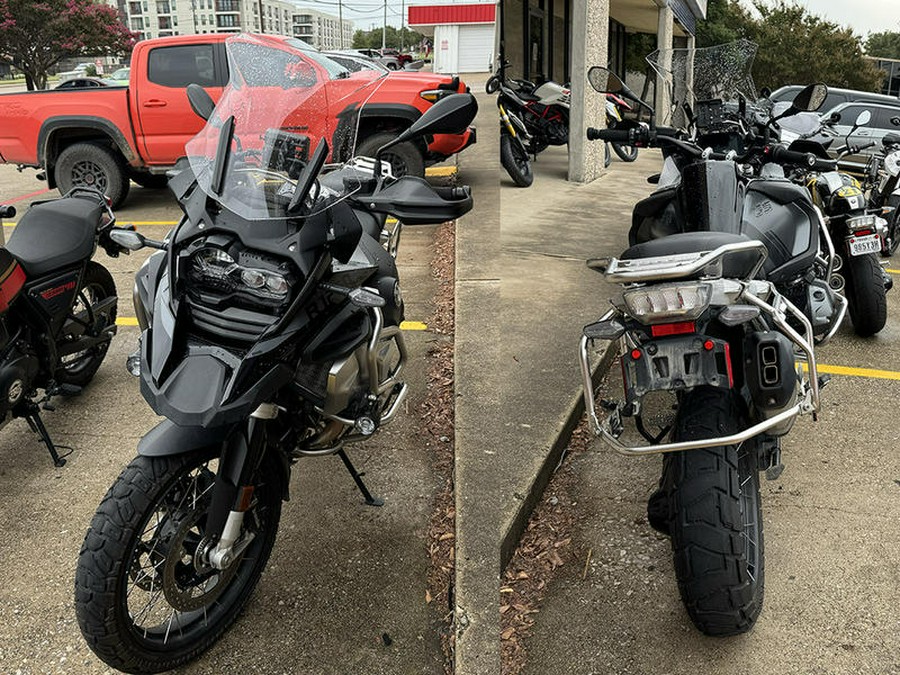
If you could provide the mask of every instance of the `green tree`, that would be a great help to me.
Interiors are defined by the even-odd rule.
[[[103,2],[92,0],[0,0],[0,61],[14,66],[24,73],[28,90],[46,88],[48,73],[61,59],[73,57],[129,53],[137,36],[126,28],[120,19],[116,9]]]
[[[869,56],[876,57],[896,59],[900,59],[900,32],[881,32],[870,34],[867,39],[865,46],[866,52]]]
[[[357,30],[354,34],[352,46],[355,49],[380,49],[382,45],[382,28],[377,28],[369,31]],[[393,26],[387,26],[386,37],[385,43],[387,47],[399,49],[401,46],[401,30]],[[422,34],[404,27],[402,31],[402,43],[405,49],[417,44],[424,38]]]
[[[883,73],[864,57],[861,40],[850,29],[810,13],[804,6],[784,0],[751,0],[756,16],[738,0],[710,0],[708,4],[708,20],[697,25],[697,47],[705,47],[742,38],[750,39],[759,46],[753,67],[753,78],[758,87],[767,86],[772,89],[787,84],[803,84],[822,81],[831,86],[874,91],[880,90],[883,80]]]
[[[803,6],[779,0],[771,5],[759,0],[754,0],[754,6],[762,18],[753,22],[752,34],[748,36],[760,46],[754,64],[753,75],[758,86],[764,85],[773,88],[786,84],[797,83],[802,84],[821,81],[831,86],[872,91],[879,90],[883,82],[883,75],[872,62],[864,57],[861,41],[850,29],[809,13]]]

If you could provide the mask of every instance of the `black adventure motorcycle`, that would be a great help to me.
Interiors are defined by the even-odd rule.
[[[117,294],[113,279],[106,268],[91,259],[99,243],[111,257],[116,257],[123,249],[109,238],[116,221],[107,199],[93,188],[74,188],[61,198],[35,203],[23,214],[8,241],[0,249],[0,424],[12,418],[24,418],[44,443],[57,467],[65,464],[65,455],[60,456],[59,449],[72,450],[54,444],[40,416],[40,409],[54,410],[49,401],[55,395],[75,395],[91,381],[104,358],[116,329]],[[0,205],[0,219],[16,217],[15,207]]]
[[[324,139],[307,155],[310,139],[302,130],[322,127],[321,87],[295,75],[304,72],[302,54],[266,37],[241,35],[226,41],[231,79],[217,106],[194,84],[188,88],[189,101],[207,125],[186,147],[189,164],[169,180],[185,215],[163,243],[147,240],[136,233],[116,237],[125,246],[160,248],[136,275],[135,304],[141,328],[140,377],[142,394],[154,410],[167,418],[140,441],[137,458],[123,471],[102,502],[87,533],[77,566],[75,602],[78,623],[91,649],[109,665],[130,672],[157,672],[183,665],[212,645],[235,620],[260,578],[274,544],[292,465],[301,456],[339,455],[369,504],[378,505],[345,453],[345,444],[366,439],[398,414],[408,386],[399,378],[407,355],[400,330],[403,310],[394,259],[377,240],[388,214],[406,223],[441,223],[471,210],[472,200],[468,187],[434,188],[419,177],[391,178],[380,161],[360,160],[322,175],[330,147]],[[437,103],[391,143],[465,129],[478,108],[471,94],[452,94]],[[341,116],[344,121],[364,116],[364,100],[383,80],[348,86],[348,108],[360,114]],[[332,146],[354,140],[356,122],[335,129]]]
[[[652,527],[670,536],[679,591],[690,618],[700,631],[713,636],[735,635],[750,630],[762,609],[765,573],[759,471],[772,480],[782,473],[781,442],[799,415],[815,415],[825,380],[817,375],[814,343],[832,336],[844,316],[847,302],[828,286],[835,251],[819,246],[828,231],[807,190],[776,174],[781,164],[828,168],[833,164],[809,154],[790,151],[768,139],[769,119],[756,120],[741,102],[732,111],[723,104],[741,81],[736,74],[720,80],[723,64],[746,64],[741,53],[755,54],[755,46],[726,46],[695,51],[695,86],[702,83],[706,61],[715,67],[716,100],[695,88],[696,110],[688,110],[694,132],[688,137],[671,128],[656,127],[627,130],[588,130],[588,138],[662,149],[665,160],[655,193],[635,205],[628,249],[617,258],[592,260],[587,265],[623,287],[611,300],[613,307],[598,321],[584,327],[580,350],[585,402],[591,428],[610,446],[628,457],[663,453],[662,476],[646,510]],[[596,400],[590,354],[595,340],[612,340],[618,347],[625,387],[623,400]],[[618,77],[603,68],[591,68],[587,78],[597,91],[637,99]],[[813,84],[796,95],[792,110],[815,110],[825,101],[827,87]],[[602,422],[597,406],[607,411]]]
[[[527,145],[531,145],[531,135],[521,116],[515,111],[521,107],[519,97],[503,77],[491,76],[486,85],[486,93],[491,94],[498,93],[497,103],[500,119],[500,162],[517,187],[529,187],[534,179],[530,155]]]

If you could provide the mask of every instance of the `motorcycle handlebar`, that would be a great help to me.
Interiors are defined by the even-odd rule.
[[[11,218],[15,217],[17,212],[14,206],[10,205],[0,205],[0,219],[7,218]]]
[[[605,129],[587,128],[587,140],[601,140],[611,142],[615,142],[632,144],[634,140],[632,134],[632,130],[610,129]]]
[[[836,165],[836,161],[822,159],[811,153],[803,153],[789,150],[781,146],[774,146],[769,153],[770,158],[777,163],[792,164],[801,166],[816,170],[821,170],[826,171],[834,169]]]

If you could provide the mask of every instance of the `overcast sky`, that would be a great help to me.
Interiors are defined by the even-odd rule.
[[[811,13],[822,16],[831,21],[851,27],[857,34],[864,37],[869,33],[889,30],[900,31],[900,0],[799,0]],[[342,0],[344,11],[344,18],[353,20],[357,28],[368,29],[374,26],[382,26],[384,0]],[[298,4],[307,6],[336,15],[338,11],[338,0],[298,0]],[[388,25],[400,26],[401,0],[388,0]],[[476,2],[480,0],[411,0],[415,4],[450,4],[456,2]],[[750,5],[750,0],[742,0],[746,5]]]
[[[900,31],[900,2],[896,0],[799,0],[800,4],[807,8],[810,13],[824,17],[831,21],[852,28],[856,34],[864,37],[871,32]],[[742,0],[746,4],[750,4],[748,0]]]

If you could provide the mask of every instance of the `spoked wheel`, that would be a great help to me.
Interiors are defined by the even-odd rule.
[[[514,137],[503,131],[500,137],[500,156],[501,164],[518,187],[529,187],[533,181],[533,172],[528,152],[518,137]]]
[[[93,317],[93,310],[100,302],[116,295],[116,289],[111,275],[105,267],[93,261],[89,261],[73,305],[70,311],[70,325],[77,325],[79,329],[83,329],[85,323],[90,323]],[[54,379],[61,384],[70,384],[82,387],[87,385],[95,375],[107,352],[109,345],[109,340],[85,350],[62,356]],[[108,323],[98,328],[101,332],[115,323],[116,311],[115,306],[109,315]]]
[[[847,256],[843,267],[846,284],[845,289],[851,320],[856,334],[862,337],[869,337],[879,332],[886,325],[887,313],[886,288],[882,270],[874,253],[860,256]]]
[[[652,526],[671,535],[675,569],[682,600],[691,619],[698,629],[709,636],[728,636],[743,633],[752,628],[761,610],[764,596],[764,552],[759,477],[755,447],[723,446],[665,454],[662,484],[647,508]],[[682,396],[676,423],[675,440],[681,441],[727,435],[739,430],[741,415],[730,393],[708,387],[700,387]]]
[[[620,143],[612,142],[612,149],[621,160],[625,162],[634,162],[638,156],[638,148],[631,145],[624,145]]]
[[[84,539],[76,573],[75,596],[76,613],[83,636],[97,656],[112,667],[135,673],[153,673],[169,670],[190,661],[212,645],[236,619],[260,578],[273,546],[281,512],[281,491],[271,452],[263,461],[250,508],[244,519],[241,538],[251,537],[250,543],[228,568],[217,570],[208,563],[205,526],[218,464],[218,450],[210,448],[171,457],[137,457],[122,473],[104,498]]]

